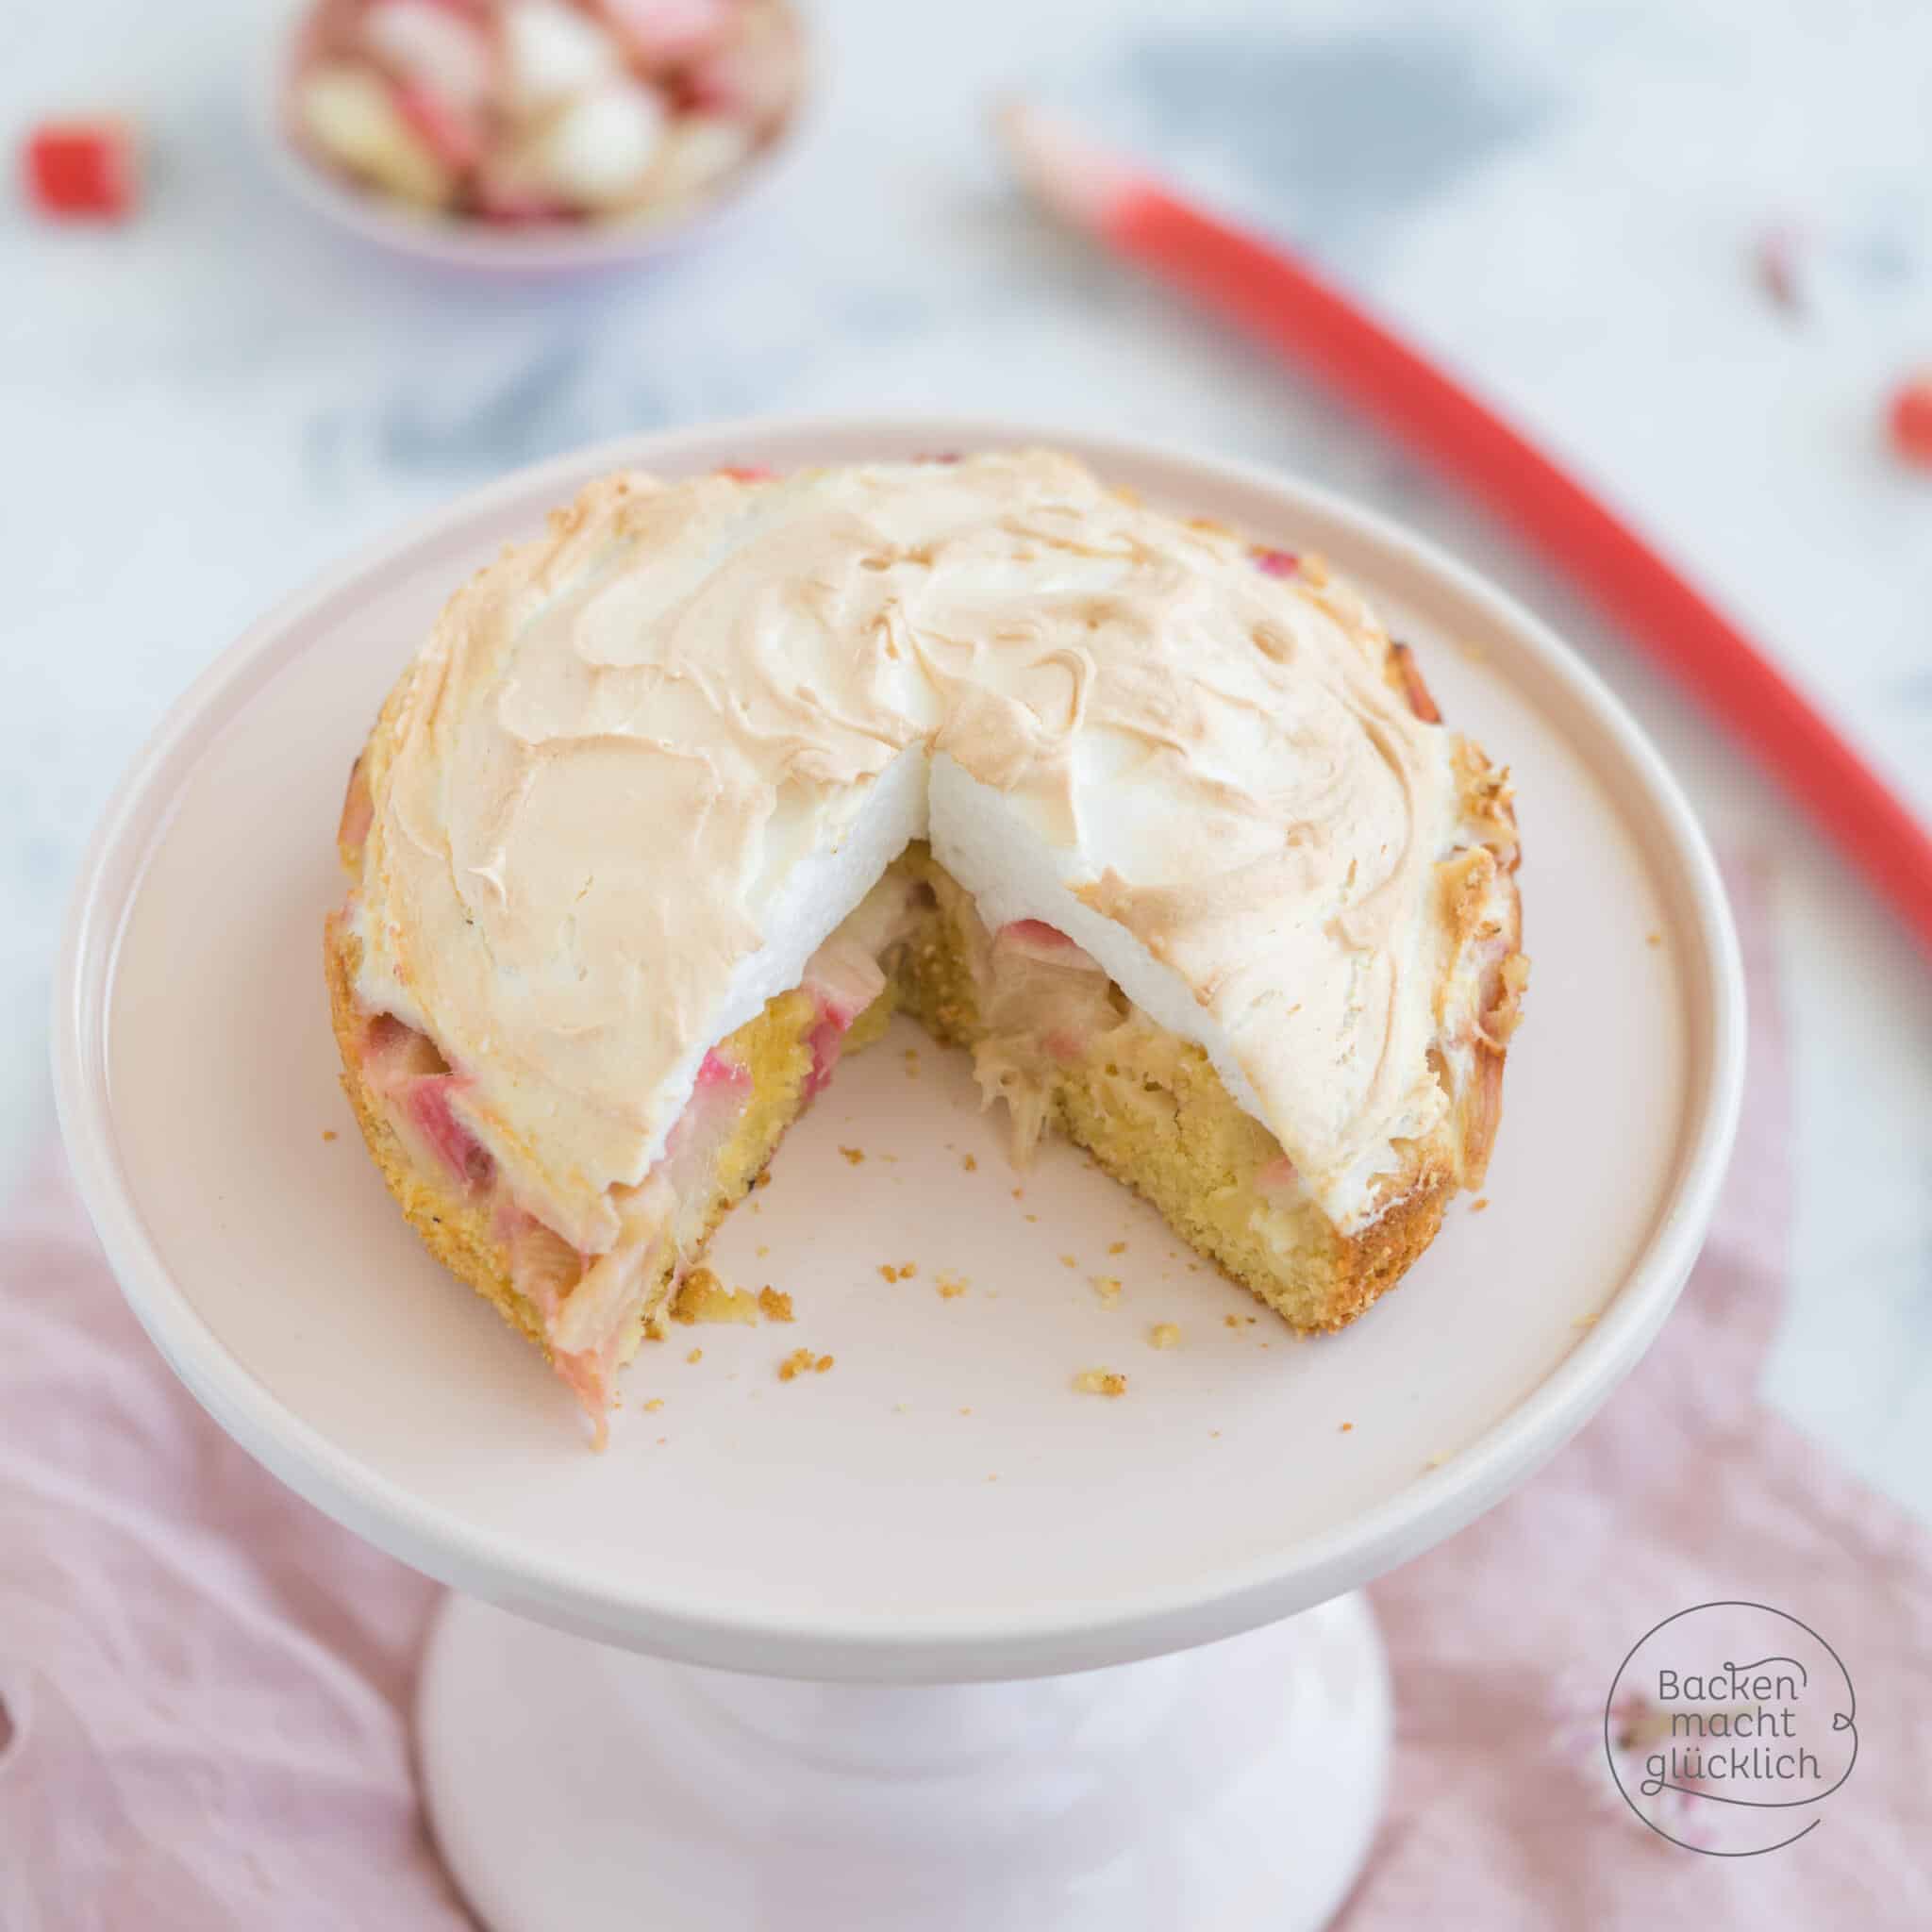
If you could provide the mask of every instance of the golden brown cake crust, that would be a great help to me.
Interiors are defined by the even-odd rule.
[[[441,1174],[419,1166],[400,1141],[362,1074],[360,1044],[369,1021],[354,1001],[353,982],[360,943],[337,916],[330,916],[325,929],[325,960],[332,1025],[342,1059],[341,1084],[374,1162],[405,1215],[436,1258],[494,1306],[507,1320],[550,1354],[541,1314],[513,1286],[506,1245],[494,1230],[489,1209],[470,1201]]]
[[[1436,1235],[1449,1201],[1464,1183],[1461,1132],[1412,1152],[1410,1161],[1383,1184],[1388,1204],[1378,1218],[1353,1237],[1341,1235],[1312,1208],[1324,1239],[1304,1292],[1290,1302],[1252,1249],[1170,1188],[1164,1191],[1110,1142],[1105,1113],[1092,1091],[1108,1071],[1104,1049],[1091,1067],[1074,1072],[1059,1096],[1055,1115],[1060,1126],[1115,1178],[1148,1199],[1184,1239],[1299,1331],[1328,1332],[1348,1324],[1397,1283]],[[958,964],[966,943],[957,936],[952,945],[932,941],[909,958],[900,973],[900,1003],[945,1044],[971,1047],[981,1031],[971,987]],[[1205,1055],[1190,1045],[1179,1052],[1180,1070],[1172,1091],[1182,1091],[1190,1085],[1210,1091],[1229,1114],[1239,1115]],[[959,893],[929,857],[920,853],[912,862],[946,903]],[[1160,1167],[1170,1172],[1204,1165],[1197,1149],[1182,1144],[1162,1147]],[[1279,1152],[1271,1136],[1249,1124],[1249,1131],[1271,1152]]]

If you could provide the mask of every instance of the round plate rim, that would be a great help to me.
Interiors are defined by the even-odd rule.
[[[53,988],[53,1071],[57,1108],[76,1184],[128,1303],[175,1372],[229,1434],[308,1502],[427,1574],[571,1629],[689,1661],[802,1676],[908,1681],[1022,1675],[1118,1662],[1237,1633],[1358,1586],[1462,1527],[1569,1440],[1642,1355],[1668,1314],[1704,1241],[1735,1136],[1744,1079],[1744,985],[1740,947],[1715,859],[1682,791],[1626,708],[1564,641],[1517,601],[1396,522],[1326,490],[1260,465],[1203,458],[1180,446],[1025,422],[911,412],[757,417],[627,436],[525,467],[419,517],[317,575],[264,614],[209,665],[171,708],[114,791],[92,839],[69,906]],[[1674,1190],[1637,1261],[1598,1324],[1529,1395],[1433,1475],[1351,1521],[1244,1565],[1115,1605],[1065,1605],[940,1625],[764,1616],[753,1606],[648,1598],[605,1589],[584,1565],[520,1558],[514,1536],[479,1531],[431,1507],[287,1409],[231,1356],[162,1262],[120,1169],[106,1083],[107,1014],[121,931],[178,791],[199,753],[291,656],[286,642],[311,612],[444,532],[531,493],[562,493],[600,467],[714,465],[770,447],[863,441],[891,449],[1047,445],[1073,450],[1098,467],[1169,466],[1214,487],[1261,494],[1346,525],[1498,617],[1621,752],[1670,841],[1662,862],[1684,888],[1695,957],[1685,958],[1687,997],[1702,1010],[1708,1053]]]

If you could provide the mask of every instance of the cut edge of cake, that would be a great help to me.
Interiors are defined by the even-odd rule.
[[[354,993],[359,940],[339,914],[325,927],[326,974],[344,1090],[383,1181],[432,1255],[542,1349],[604,1438],[615,1377],[648,1337],[662,1337],[680,1284],[698,1264],[723,1217],[759,1182],[785,1134],[846,1052],[876,1039],[895,1008],[915,1016],[937,1041],[972,1052],[985,1101],[1009,1104],[1022,1158],[1043,1129],[1056,1126],[1158,1209],[1176,1235],[1298,1331],[1335,1330],[1353,1321],[1399,1280],[1433,1238],[1455,1191],[1481,1184],[1499,1116],[1501,1070],[1523,984],[1513,823],[1507,780],[1471,746],[1459,753],[1470,811],[1512,836],[1501,853],[1476,844],[1439,864],[1437,889],[1475,982],[1468,1074],[1451,1088],[1452,1113],[1429,1140],[1399,1144],[1400,1164],[1380,1179],[1374,1217],[1345,1234],[1296,1183],[1273,1135],[1236,1104],[1203,1050],[1150,1022],[1062,934],[987,932],[969,896],[920,843],[908,847],[888,874],[918,895],[916,914],[898,928],[878,963],[883,984],[862,1006],[841,1011],[799,988],[774,997],[759,1015],[720,1042],[706,1061],[729,1106],[694,1189],[638,1209],[664,1220],[656,1252],[625,1254],[613,1307],[572,1346],[568,1318],[603,1257],[581,1254],[498,1192],[490,1158],[437,1102],[454,1074],[424,1036],[397,1082],[377,1071],[401,1023],[362,1008]],[[1086,1040],[1058,1041],[1050,1024],[1009,1041],[990,1012],[1008,975],[982,963],[1014,946],[1039,973],[1086,978],[1077,997],[1116,1019]],[[353,878],[359,763],[344,811],[342,858]]]

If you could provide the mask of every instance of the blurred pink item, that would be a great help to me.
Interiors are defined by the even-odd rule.
[[[1916,373],[1893,391],[1889,409],[1889,429],[1893,449],[1906,460],[1919,466],[1932,468],[1932,369]]]
[[[396,90],[397,106],[416,134],[425,142],[446,167],[458,172],[475,167],[482,158],[484,147],[482,133],[475,117],[425,85],[403,83]]]
[[[1763,904],[1746,890],[1736,907],[1753,982],[1751,1089],[1728,1190],[1708,1246],[1659,1342],[1605,1411],[1548,1470],[1464,1532],[1374,1589],[1395,1670],[1400,1737],[1391,1807],[1368,1869],[1337,1924],[1348,1932],[1448,1927],[1729,1928],[1932,1924],[1924,1796],[1932,1787],[1932,1549],[1918,1526],[1840,1472],[1752,1394],[1777,1319],[1790,1193],[1786,1075]],[[235,1447],[173,1379],[122,1301],[52,1156],[23,1192],[0,1241],[0,1924],[11,1932],[98,1925],[162,1932],[454,1931],[469,1925],[428,1841],[410,1776],[408,1699],[435,1587],[311,1511]],[[1597,1748],[1603,1699],[1626,1648],[1663,1615],[1726,1593],[1757,1597],[1813,1623],[1839,1650],[1858,1687],[1870,1749],[1804,1846],[1747,1860],[1705,1857],[1657,1840],[1619,1803]]]
[[[599,8],[634,58],[652,67],[668,66],[695,58],[719,40],[731,25],[734,0],[598,0]]]
[[[458,226],[469,222],[580,231],[634,220],[654,226],[710,201],[779,137],[801,89],[804,46],[786,0],[315,0],[293,39],[281,117],[297,149],[334,189]]]
[[[797,27],[789,8],[774,0],[742,0],[736,33],[727,43],[691,65],[684,80],[689,105],[696,111],[717,116],[735,118],[758,128],[772,125],[783,115],[798,87],[802,54]]]
[[[458,111],[473,112],[482,107],[493,83],[494,51],[483,25],[434,0],[373,0],[362,19],[361,34],[365,46],[400,82],[435,94]]]
[[[1753,255],[1757,284],[1774,306],[1792,315],[1801,314],[1808,306],[1805,299],[1803,269],[1808,251],[1803,232],[1790,223],[1780,223],[1761,233]]]

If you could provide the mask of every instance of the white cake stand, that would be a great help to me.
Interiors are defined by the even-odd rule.
[[[1013,424],[922,419],[756,424],[636,440],[523,473],[420,525],[288,603],[222,657],[168,719],[109,808],[78,891],[57,989],[58,1097],[76,1175],[128,1299],[177,1374],[235,1437],[301,1494],[397,1557],[453,1585],[421,1681],[421,1760],[438,1833],[460,1885],[494,1929],[990,1928],[1292,1928],[1320,1924],[1344,1895],[1374,1832],[1389,1744],[1389,1683],[1359,1585],[1465,1524],[1560,1446],[1632,1367],[1670,1308],[1704,1234],[1740,1103],[1742,997],[1735,943],[1712,861],[1674,784],[1595,678],[1527,614],[1410,536],[1315,491],[1270,475]],[[591,1455],[570,1400],[522,1342],[429,1261],[384,1194],[341,1100],[320,976],[320,920],[340,892],[331,839],[346,771],[383,693],[452,586],[600,469],[818,461],[1049,441],[1153,498],[1328,557],[1365,584],[1420,656],[1441,707],[1517,772],[1533,991],[1507,1078],[1507,1113],[1483,1214],[1458,1209],[1403,1290],[1341,1336],[1300,1346],[1065,1146],[1016,1176],[960,1063],[909,1030],[849,1062],[716,1245],[724,1276],[792,1293],[794,1325],[680,1329],[632,1367],[608,1454]],[[776,1362],[800,1344],[835,1357],[833,1371],[781,1383]],[[1128,1374],[1122,1400],[1075,1394],[1073,1377],[1093,1366]]]

